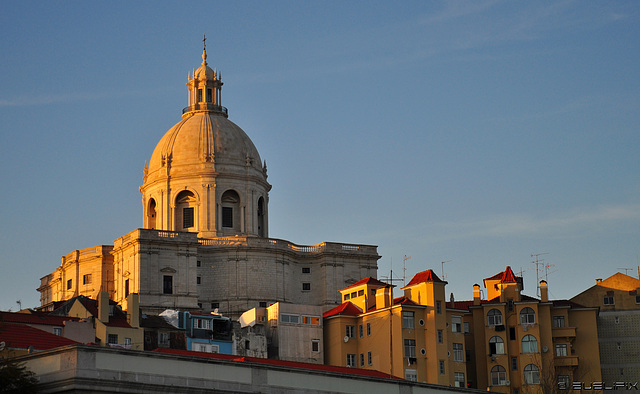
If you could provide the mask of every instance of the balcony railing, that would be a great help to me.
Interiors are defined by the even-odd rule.
[[[187,112],[194,111],[209,111],[224,114],[222,115],[228,116],[228,110],[226,107],[207,103],[199,103],[194,105],[184,108],[182,112],[183,114]]]
[[[552,331],[552,337],[555,338],[575,338],[576,336],[576,328],[574,327],[559,327],[557,328],[553,328]]]
[[[579,362],[578,356],[563,356],[561,357],[556,357],[554,361],[555,368],[556,367],[573,367],[578,366]]]

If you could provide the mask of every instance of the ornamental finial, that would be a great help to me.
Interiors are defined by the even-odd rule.
[[[206,52],[206,34],[204,34],[203,37],[203,52],[202,57],[203,61],[202,64],[203,66],[207,66],[207,62],[206,61],[207,57]]]

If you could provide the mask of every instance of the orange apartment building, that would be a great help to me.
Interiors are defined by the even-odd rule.
[[[599,308],[585,307],[566,300],[549,300],[546,282],[542,281],[540,300],[520,293],[523,289],[522,278],[516,276],[508,266],[505,271],[484,280],[487,297],[482,299],[479,285],[474,285],[474,299],[470,301],[455,301],[452,294],[448,303],[445,298],[445,283],[431,270],[420,272],[403,288],[404,295],[395,299],[392,295],[393,286],[372,278],[366,278],[340,291],[344,303],[324,313],[325,359],[326,364],[379,370],[394,376],[416,381],[459,387],[468,387],[507,393],[536,393],[559,392],[558,383],[571,387],[573,380],[588,383],[601,380],[596,320]]]

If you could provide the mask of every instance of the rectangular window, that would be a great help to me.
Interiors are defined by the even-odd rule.
[[[511,360],[511,368],[513,371],[517,371],[518,370],[518,366],[517,357],[512,357]]]
[[[437,330],[437,337],[438,343],[442,344],[443,342],[443,331],[441,330]]]
[[[364,290],[359,290],[358,293],[358,297],[363,296],[364,294]]]
[[[170,337],[169,333],[165,332],[159,332],[158,335],[158,346],[163,346],[161,347],[169,346],[170,344]]]
[[[264,308],[268,307],[267,306],[267,302],[259,302],[259,307]]]
[[[116,334],[108,334],[108,344],[117,344],[118,342],[118,335]]]
[[[289,314],[282,313],[281,316],[280,321],[284,323],[289,323],[296,324],[300,323],[300,317],[299,315]]]
[[[91,274],[86,274],[84,275],[83,276],[83,285],[91,284],[91,278],[92,280]]]
[[[126,279],[125,282],[125,296],[126,298],[129,294],[130,289],[129,288],[129,279]]]
[[[453,343],[453,360],[457,362],[464,362],[464,355],[463,344],[461,343]]]
[[[207,102],[212,102],[213,100],[212,89],[208,88],[210,89],[207,89]]]
[[[363,325],[361,323],[359,326],[359,336],[361,339],[364,335]]]
[[[563,316],[553,316],[553,327],[556,328],[560,328],[565,327],[565,317]]]
[[[312,352],[319,352],[320,350],[320,340],[319,340],[316,339],[311,341],[312,348]]]
[[[62,328],[60,327],[54,327],[53,330],[53,334],[58,336],[62,336]]]
[[[319,325],[320,318],[317,316],[303,316],[303,324],[314,325]]]
[[[405,329],[414,329],[415,325],[414,318],[414,312],[412,311],[402,311],[402,327]]]
[[[353,325],[346,325],[345,330],[345,335],[350,338],[354,338],[355,336],[355,326]]]
[[[508,312],[513,312],[514,308],[514,303],[513,299],[509,299],[507,304],[507,308]]]
[[[201,267],[201,261],[197,261],[197,265],[196,263],[197,267]]]
[[[367,354],[368,361],[368,365],[372,365],[372,353],[369,351]]]
[[[193,328],[200,329],[209,329],[210,327],[210,321],[206,319],[193,319]]]
[[[614,296],[612,295],[606,295],[608,296],[604,296],[603,300],[603,304],[606,305],[614,305]]]
[[[413,339],[404,339],[404,353],[406,358],[416,358],[416,341]]]
[[[211,309],[214,310],[219,308],[219,303],[215,302],[217,303],[211,303]]]
[[[440,301],[436,301],[435,304],[436,308],[436,312],[437,314],[441,314],[442,312],[441,303]]]
[[[250,340],[245,340],[245,346],[244,346],[246,350],[250,350]]]
[[[72,279],[68,279],[70,280],[67,280],[67,290],[73,289],[72,288]]]
[[[636,304],[640,304],[640,295],[636,295],[635,298],[635,300]]]
[[[197,278],[197,285],[200,285],[201,283],[201,278],[199,275]]]
[[[454,387],[465,387],[465,380],[464,373],[459,372],[455,372],[454,375]]]
[[[347,354],[346,357],[346,366],[349,367],[356,367],[356,355],[354,354]]]
[[[363,367],[364,367],[365,363],[364,354],[362,353],[360,353],[360,366]]]
[[[357,292],[353,292],[352,291],[351,296],[352,299],[357,297]]]
[[[173,277],[169,275],[164,275],[163,278],[163,294],[173,294],[172,285],[172,281]]]
[[[371,327],[370,323],[368,323],[366,324],[367,330],[367,336],[370,336],[371,334]]]
[[[510,327],[509,330],[509,339],[512,340],[516,340],[516,332],[515,327]]]
[[[412,381],[417,382],[417,371],[414,369],[406,369],[405,372],[405,379],[409,381]]]
[[[125,337],[124,341],[124,345],[131,345],[131,340],[132,342],[131,338],[129,338]]]
[[[190,228],[194,226],[194,208],[192,207],[185,207],[187,208],[183,208],[183,228]]]
[[[198,89],[197,94],[197,100],[198,102],[202,102],[203,100],[203,94],[202,89]]]
[[[302,284],[302,290],[305,291],[310,291],[311,289],[311,284],[307,282],[303,283]]]
[[[470,333],[470,326],[469,322],[464,322],[463,325],[464,329],[464,333],[466,334]]]
[[[565,344],[556,344],[555,346],[556,356],[560,357],[564,357],[568,355],[567,350],[567,345]]]
[[[345,294],[344,297],[344,301],[350,300],[350,294]]]
[[[458,333],[462,332],[462,318],[459,316],[452,316],[452,332],[454,333]]]
[[[233,226],[233,208],[231,207],[222,207],[222,227],[228,228],[232,228]]]
[[[302,269],[302,273],[305,274],[309,274],[310,272],[310,268],[308,267],[303,267]]]
[[[445,364],[444,360],[439,360],[439,372],[442,376],[443,375],[445,374]]]

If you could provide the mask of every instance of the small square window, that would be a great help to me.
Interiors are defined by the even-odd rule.
[[[62,334],[62,328],[60,327],[54,327],[53,330],[53,334],[59,336],[63,335]]]
[[[216,303],[211,303],[211,309],[214,310],[219,308],[219,303],[215,302]]]
[[[118,342],[118,335],[116,334],[108,334],[108,344],[117,344]]]
[[[312,352],[319,352],[320,350],[320,340],[313,340],[311,341],[312,345]]]
[[[364,295],[364,290],[360,290],[359,289],[358,294],[359,297]]]
[[[264,308],[268,307],[267,306],[267,302],[266,302],[262,301],[264,302],[259,302],[259,307]]]
[[[305,274],[309,274],[310,272],[310,268],[308,267],[302,267],[302,273]]]
[[[608,296],[604,296],[603,300],[603,304],[606,305],[614,305],[614,296],[612,295],[606,295]]]
[[[311,284],[307,282],[302,284],[302,290],[305,291],[310,291],[311,289]]]
[[[83,285],[91,284],[91,280],[92,278],[91,274],[86,274],[84,275],[83,276]]]
[[[197,303],[199,309],[200,308],[201,309],[203,304],[201,303]]]
[[[67,280],[67,290],[73,289],[72,288],[72,279],[68,279],[70,280]]]

